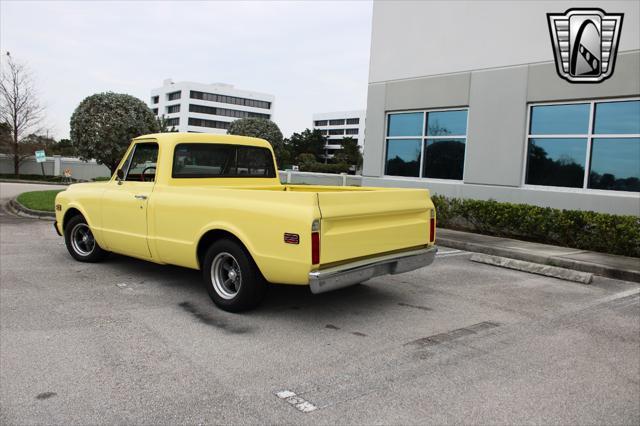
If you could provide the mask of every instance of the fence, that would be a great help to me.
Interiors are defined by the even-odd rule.
[[[20,174],[32,174],[41,175],[44,167],[44,174],[48,176],[62,176],[65,169],[71,169],[73,180],[84,180],[88,181],[98,177],[109,177],[111,174],[109,169],[102,165],[97,164],[95,160],[87,161],[82,161],[77,158],[56,155],[46,157],[46,161],[42,165],[36,162],[35,157],[30,157],[22,162],[20,166]],[[14,174],[13,158],[5,154],[0,154],[0,174]]]
[[[335,174],[308,172],[304,172],[287,170],[285,171],[279,171],[280,180],[282,183],[336,186],[362,186],[362,177],[359,175]]]
[[[107,167],[98,164],[94,161],[82,161],[77,158],[69,157],[63,157],[56,155],[48,157],[43,164],[45,175],[50,176],[62,176],[65,169],[70,169],[74,180],[90,181],[98,177],[110,177],[110,172]],[[305,172],[287,170],[279,172],[281,183],[337,186],[362,186],[362,177],[358,175],[336,174]],[[30,157],[20,165],[20,174],[31,174],[42,175],[42,166],[35,161],[35,157]],[[0,153],[0,174],[12,174],[14,171],[12,157]]]

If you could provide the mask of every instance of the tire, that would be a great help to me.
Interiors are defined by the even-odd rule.
[[[267,284],[255,263],[244,247],[235,241],[225,239],[214,242],[205,254],[202,270],[204,282],[208,293],[213,302],[220,308],[229,312],[238,312],[255,308],[262,300],[266,292]]]
[[[109,252],[102,249],[95,240],[92,232],[83,216],[78,215],[71,218],[66,225],[64,231],[65,243],[68,251],[75,260],[83,262],[97,262],[103,260]]]

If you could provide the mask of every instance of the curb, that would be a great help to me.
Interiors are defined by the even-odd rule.
[[[9,211],[19,216],[27,217],[31,218],[44,219],[48,220],[55,219],[55,212],[49,212],[34,210],[27,208],[18,202],[16,198],[11,198],[7,204],[7,207]]]
[[[590,284],[592,280],[593,274],[591,273],[564,268],[508,258],[495,256],[480,253],[476,253],[471,256],[470,260],[476,262],[495,266],[517,270],[540,275],[548,276],[569,281],[572,281],[584,284]]]
[[[528,253],[497,247],[450,238],[437,237],[437,243],[452,248],[473,252],[481,253],[524,261],[559,267],[578,271],[591,273],[595,275],[616,279],[640,283],[640,271],[617,269],[611,266],[569,259],[558,256],[551,256]]]
[[[0,179],[0,182],[5,183],[12,183],[33,184],[50,185],[67,186],[73,184],[71,183],[45,181],[27,180],[13,179]],[[72,182],[75,183],[80,183],[78,182]]]

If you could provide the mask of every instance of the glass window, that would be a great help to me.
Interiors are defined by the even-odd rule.
[[[265,148],[218,144],[178,144],[175,149],[173,162],[172,177],[177,178],[204,178],[227,177],[252,177],[275,178],[275,171],[271,151]]]
[[[315,121],[315,126],[326,126],[328,124],[327,120],[319,120]]]
[[[466,136],[467,118],[467,110],[460,110],[458,111],[447,111],[429,112],[427,119],[427,136]]]
[[[462,180],[463,176],[465,145],[466,140],[463,138],[458,139],[425,139],[423,170],[423,177],[445,179],[453,179]]]
[[[180,104],[176,104],[178,105],[172,105],[167,107],[167,113],[175,113],[180,112]]]
[[[405,176],[418,177],[420,171],[421,139],[391,139],[387,141],[387,150],[385,174],[396,176]]]
[[[387,136],[422,136],[423,122],[423,117],[424,115],[421,111],[416,113],[410,113],[390,114],[388,117],[388,129]]]
[[[346,124],[349,125],[355,125],[359,124],[359,118],[350,118],[346,120]]]
[[[586,152],[587,148],[587,138],[533,138],[529,140],[528,159],[528,165],[526,179],[526,184],[583,188]]]
[[[175,92],[174,92],[167,94],[167,98],[169,101],[174,100],[180,99],[181,97],[181,91],[177,91]]]
[[[126,181],[154,181],[156,172],[156,165],[158,154],[158,145],[155,143],[137,143],[134,148],[133,154],[127,165],[127,172],[125,178]]]
[[[610,102],[597,103],[595,111],[595,122],[594,133],[599,134],[640,134],[640,100],[634,101]]]
[[[329,124],[332,125],[343,125],[345,124],[345,120],[343,119],[336,119],[332,120],[329,120]]]
[[[595,138],[592,142],[591,163],[589,179],[589,188],[598,189],[626,191],[640,191],[640,138]]]
[[[535,135],[555,135],[568,134],[572,135],[585,134],[588,132],[589,124],[589,114],[590,104],[587,103],[583,104],[553,105],[547,105],[535,106],[531,108],[531,115],[530,134]]]
[[[619,101],[595,102],[561,105],[540,105],[531,107],[531,126],[529,135],[526,184],[622,191],[640,191],[640,136],[640,100],[621,100]]]

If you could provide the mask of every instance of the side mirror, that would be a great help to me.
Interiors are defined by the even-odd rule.
[[[122,169],[118,169],[116,173],[116,179],[118,182],[118,184],[122,184],[122,182],[124,179],[124,173]]]

